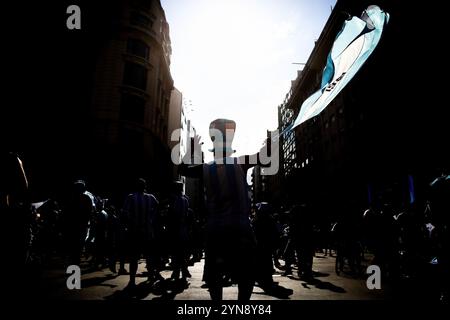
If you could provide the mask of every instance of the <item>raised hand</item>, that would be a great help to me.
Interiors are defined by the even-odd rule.
[[[187,144],[187,149],[186,153],[181,161],[185,164],[202,164],[202,153],[201,146],[204,142],[200,142],[202,137],[196,134]]]

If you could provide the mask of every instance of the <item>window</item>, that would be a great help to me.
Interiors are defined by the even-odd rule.
[[[127,53],[140,57],[146,60],[150,59],[149,58],[149,48],[143,41],[135,39],[129,39],[127,45]]]
[[[144,28],[152,28],[153,24],[153,22],[151,19],[144,15],[138,12],[132,12],[130,18],[130,23]]]
[[[131,86],[144,90],[146,89],[147,79],[147,69],[143,66],[135,63],[127,62],[125,64],[124,75],[124,77],[123,84]]]
[[[145,107],[145,103],[144,99],[134,95],[124,94],[121,101],[121,107],[120,111],[122,120],[130,121],[142,124],[144,123]]]

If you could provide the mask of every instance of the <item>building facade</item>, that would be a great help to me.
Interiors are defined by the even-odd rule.
[[[284,200],[281,188],[281,183],[284,174],[283,167],[283,159],[279,160],[280,166],[276,174],[268,174],[264,166],[256,165],[251,169],[251,182],[250,197],[252,201],[252,206],[254,207],[261,202],[268,202],[274,210],[278,210],[281,207]],[[278,132],[266,130],[268,144],[268,150],[271,150],[271,142],[274,137],[278,136]],[[278,147],[273,149],[277,152],[282,148]],[[270,153],[268,156],[272,156]]]
[[[187,149],[188,131],[188,121],[186,115],[186,110],[182,93],[175,87],[172,91],[171,95],[169,112],[168,131],[168,144],[171,150],[172,156],[174,156],[173,152],[178,153],[177,158],[179,162],[186,153]],[[177,147],[178,152],[173,148]]]
[[[98,47],[96,57],[90,118],[92,122],[92,136],[96,144],[102,146],[104,154],[109,158],[117,159],[108,170],[122,181],[134,176],[143,176],[148,178],[157,189],[164,189],[171,177],[170,151],[168,141],[168,134],[170,99],[173,87],[173,80],[170,73],[170,62],[171,48],[168,24],[162,7],[159,1],[132,0],[119,2],[117,6],[118,10],[113,12],[113,16],[110,33]],[[105,157],[95,156],[96,160],[103,161]],[[98,176],[109,176],[105,171]],[[97,170],[102,166],[95,166]]]
[[[26,70],[21,70],[34,84],[23,97],[23,102],[10,112],[4,119],[8,119],[9,148],[20,153],[26,165],[33,191],[38,199],[67,190],[74,179],[85,179],[90,189],[99,194],[113,192],[129,192],[131,183],[137,176],[147,178],[152,191],[163,192],[167,189],[172,177],[172,165],[168,140],[168,128],[170,101],[173,85],[170,69],[171,48],[169,30],[164,11],[159,0],[101,0],[97,1],[80,1],[81,15],[81,30],[68,30],[59,12],[64,14],[69,2],[63,1],[59,4],[38,6],[35,11],[44,16],[39,35],[31,36],[34,31],[30,30],[26,49],[33,48],[34,54],[33,65],[28,65],[29,58],[22,60]]]

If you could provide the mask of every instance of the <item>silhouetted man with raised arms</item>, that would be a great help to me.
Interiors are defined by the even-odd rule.
[[[211,150],[214,154],[214,161],[206,164],[201,163],[200,140],[197,135],[194,139],[194,149],[198,153],[193,155],[198,164],[188,166],[190,154],[189,150],[180,168],[180,174],[193,177],[203,177],[206,200],[207,217],[206,226],[206,242],[204,279],[208,286],[212,300],[222,300],[223,279],[230,275],[238,284],[239,291],[238,300],[250,300],[254,284],[254,267],[256,243],[250,222],[250,200],[248,194],[248,186],[246,180],[247,170],[259,162],[259,154],[252,156],[256,161],[252,166],[249,162],[249,155],[238,158],[230,157],[234,151],[231,146],[236,126],[234,121],[226,119],[217,119],[210,124],[210,135],[215,147]]]

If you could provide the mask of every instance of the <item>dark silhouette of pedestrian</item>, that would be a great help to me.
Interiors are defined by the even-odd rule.
[[[81,255],[84,247],[88,232],[89,222],[91,221],[94,211],[93,202],[91,198],[86,192],[86,186],[84,180],[79,180],[73,183],[68,205],[67,205],[65,215],[65,230],[70,262],[72,264],[79,265],[80,263]]]
[[[94,215],[93,224],[91,228],[93,235],[94,246],[93,251],[93,256],[94,268],[101,268],[107,266],[108,246],[108,227],[109,213],[105,209],[105,204],[106,200],[100,199],[97,203],[97,209]]]
[[[29,272],[35,270],[29,270],[30,261],[31,233],[31,205],[29,197],[29,191],[28,180],[23,165],[22,161],[16,153],[8,152],[0,152],[0,209],[3,229],[1,242],[4,247],[2,251],[3,257],[12,263],[14,270],[11,276],[6,276],[5,279],[6,286],[5,291],[14,296],[15,293],[23,294],[24,288],[32,288],[34,284],[30,281],[34,280],[34,276],[30,276]],[[9,291],[9,289],[18,291]]]
[[[257,283],[267,294],[284,298],[285,298],[294,292],[290,289],[287,289],[274,282],[272,276],[274,272],[273,259],[273,253],[279,241],[279,235],[276,222],[272,216],[270,205],[265,202],[257,204],[256,217],[253,223],[257,245],[256,258],[257,266],[255,269]]]
[[[189,227],[188,223],[189,203],[187,198],[183,193],[183,183],[179,181],[173,182],[173,192],[170,198],[168,213],[168,229],[172,262],[173,271],[171,277],[171,278],[178,281],[181,271],[182,279],[185,283],[187,278],[191,277],[187,265],[187,257],[189,238]]]
[[[278,238],[278,236],[275,222],[271,216],[270,208],[268,203],[265,202],[257,204],[256,215],[253,225],[254,230],[257,243],[257,260],[258,266],[256,270],[257,277],[257,281],[260,287],[264,289],[272,285],[273,281],[272,276],[274,270],[273,266],[272,253]]]
[[[238,283],[238,300],[250,300],[254,284],[254,268],[256,244],[250,221],[250,201],[248,195],[248,188],[246,180],[247,171],[251,166],[246,156],[240,158],[230,157],[235,152],[231,147],[236,127],[235,121],[224,119],[218,119],[210,123],[210,135],[215,147],[211,150],[214,154],[214,161],[207,164],[200,164],[189,166],[191,154],[189,150],[180,168],[181,175],[193,177],[202,177],[206,194],[206,203],[207,215],[205,231],[206,241],[204,279],[209,289],[212,300],[222,300],[224,279],[230,276],[232,280]],[[194,160],[201,161],[200,136],[195,136],[194,141],[194,151],[200,151],[194,154]],[[253,155],[257,158],[259,164],[259,155]]]
[[[155,243],[155,233],[157,221],[157,211],[158,201],[152,194],[146,193],[146,181],[142,178],[137,180],[135,187],[135,191],[127,196],[123,207],[123,211],[127,221],[128,231],[128,250],[130,257],[130,279],[128,285],[128,289],[133,289],[136,285],[135,279],[138,267],[138,261],[143,253],[147,259],[148,281],[153,282],[163,279],[157,270],[156,266]]]
[[[190,266],[197,262],[200,262],[203,256],[203,249],[204,245],[203,236],[203,222],[201,222],[200,218],[198,213],[189,208],[190,214],[189,214],[191,222],[191,240],[190,238],[192,258],[190,262]]]
[[[295,205],[292,209],[292,218],[294,223],[292,225],[292,235],[295,249],[297,253],[298,267],[298,274],[301,279],[311,279],[313,275],[312,271],[313,259],[315,254],[314,231],[313,218],[311,210],[307,205],[303,204],[304,205]]]
[[[107,238],[106,240],[108,248],[109,266],[110,271],[114,273],[118,272],[119,275],[129,274],[124,267],[125,261],[125,257],[127,245],[126,244],[126,227],[123,215],[121,210],[117,210],[110,202],[110,200],[106,200],[106,211],[108,215],[107,224]],[[119,260],[120,266],[118,271],[116,269],[116,264]]]

